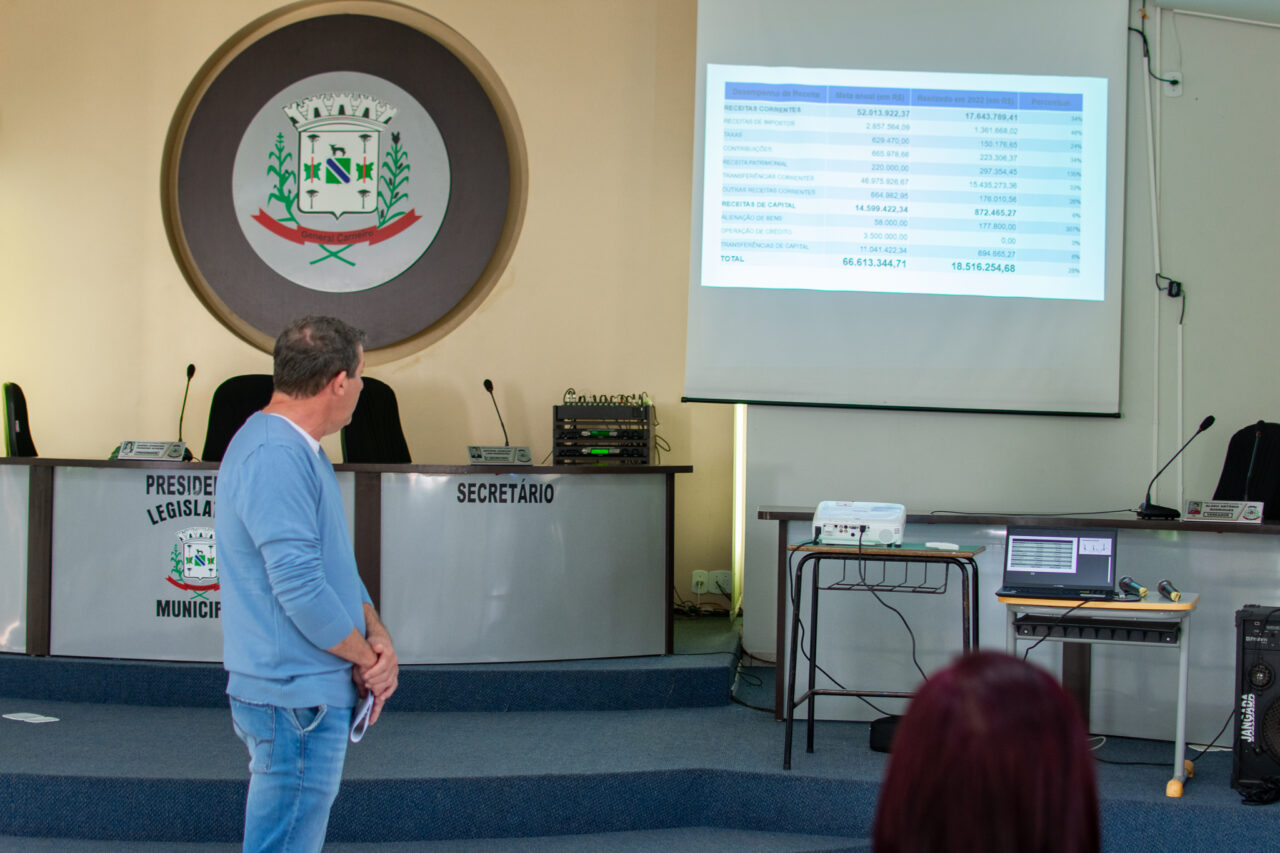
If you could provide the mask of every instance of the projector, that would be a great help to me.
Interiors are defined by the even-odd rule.
[[[905,507],[899,504],[857,501],[821,501],[813,517],[814,538],[819,544],[834,545],[901,546],[905,521]]]

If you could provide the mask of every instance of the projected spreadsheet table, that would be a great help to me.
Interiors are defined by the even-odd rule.
[[[713,79],[718,66],[708,66],[707,139],[705,178],[703,285],[1098,299],[1103,297],[1105,163],[1105,84],[1090,78],[1048,78],[1063,91],[827,85]],[[803,267],[805,276],[776,280],[770,269]],[[902,77],[927,84],[932,75],[914,74]],[[1011,81],[991,75],[992,84]]]

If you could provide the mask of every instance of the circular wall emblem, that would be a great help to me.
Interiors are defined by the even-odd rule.
[[[337,72],[306,78],[267,100],[243,134],[235,159],[232,178],[234,206],[242,233],[259,258],[280,275],[301,286],[324,292],[348,293],[380,286],[409,269],[423,254],[439,232],[449,196],[450,174],[446,149],[438,128],[418,102],[396,85],[364,73]]]
[[[515,112],[495,73],[469,43],[439,21],[413,9],[380,0],[329,0],[294,4],[258,19],[231,38],[202,68],[177,109],[166,142],[162,179],[164,219],[176,260],[199,299],[234,333],[269,352],[280,329],[296,316],[312,312],[337,315],[367,331],[371,358],[381,362],[421,348],[449,332],[479,304],[506,267],[522,222],[528,183],[524,146]]]

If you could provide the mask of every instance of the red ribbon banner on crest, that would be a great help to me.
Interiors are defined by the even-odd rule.
[[[349,245],[364,242],[374,245],[396,236],[421,219],[414,208],[387,226],[359,229],[348,231],[324,231],[304,227],[290,228],[277,221],[261,209],[252,218],[275,235],[300,245],[311,243],[331,245]]]

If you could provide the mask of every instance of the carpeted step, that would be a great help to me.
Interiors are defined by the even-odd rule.
[[[395,707],[404,711],[508,711],[629,710],[684,707],[707,707],[729,703],[737,657],[731,653],[704,654],[540,663],[419,666],[402,666]],[[225,708],[226,675],[220,665],[0,655],[0,696],[24,699],[166,707]]]
[[[869,753],[850,763],[850,739],[865,741],[865,726],[833,723],[819,740],[828,750],[807,757],[807,770],[781,773],[781,727],[768,715],[736,705],[716,707],[604,712],[450,713],[390,712],[349,750],[342,789],[333,811],[331,839],[344,842],[387,842],[514,838],[662,830],[693,826],[859,838],[865,836],[884,756]],[[45,714],[59,721],[37,725],[0,719],[5,749],[0,751],[0,835],[161,842],[230,842],[239,837],[247,779],[245,749],[233,735],[227,710],[68,703],[0,698],[0,709]]]

